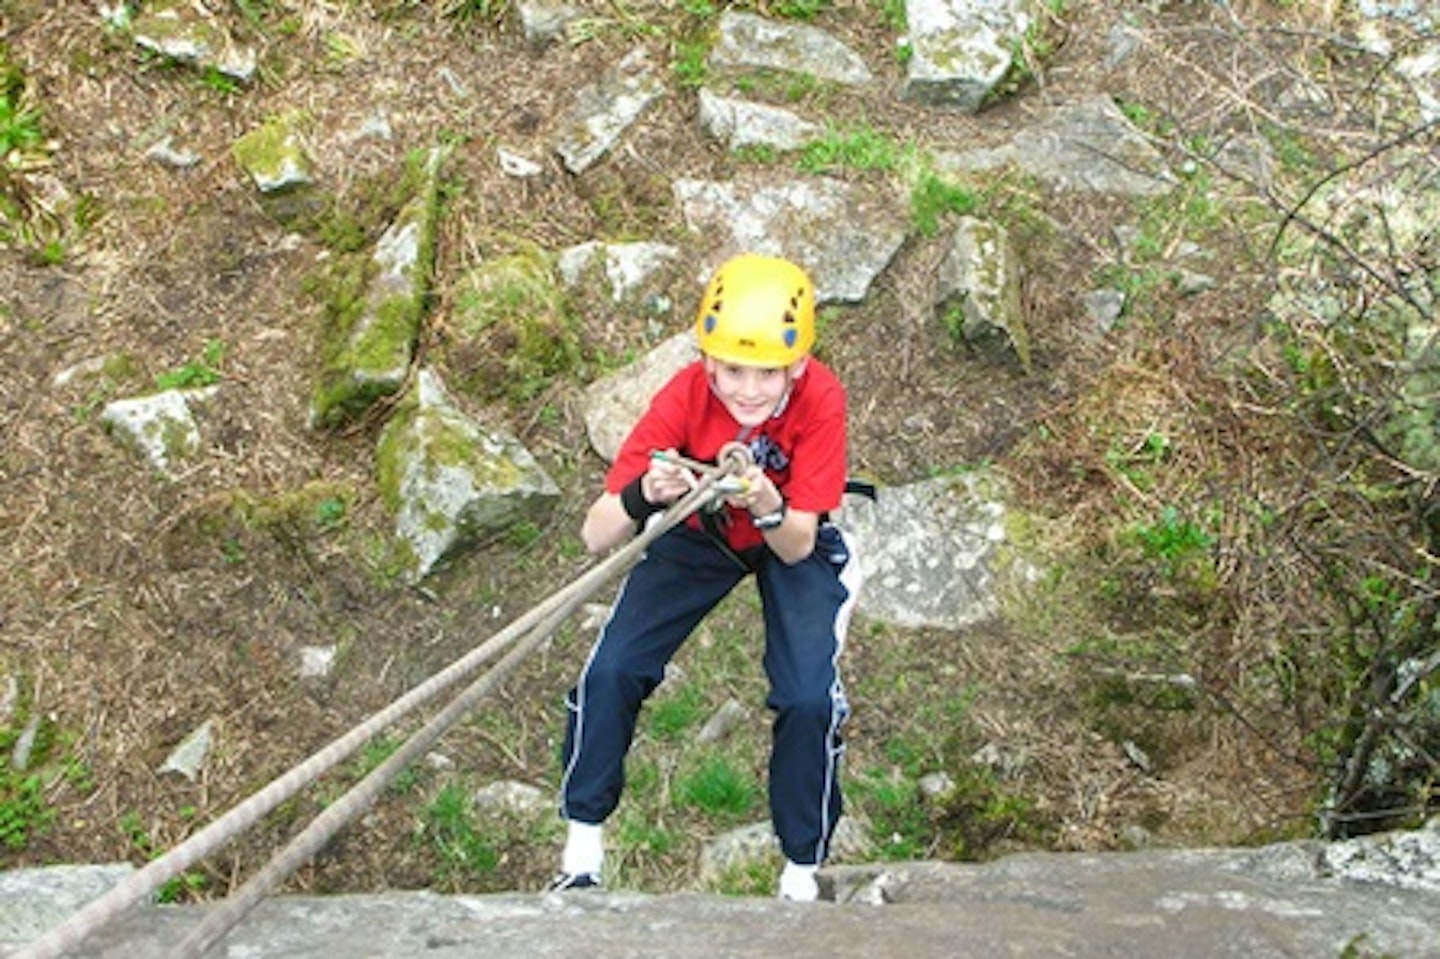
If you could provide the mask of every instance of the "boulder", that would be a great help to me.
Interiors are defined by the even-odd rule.
[[[201,447],[201,434],[191,405],[209,399],[218,391],[216,386],[196,390],[172,389],[149,395],[112,401],[105,406],[100,417],[107,430],[144,457],[157,472],[169,476],[178,462],[195,455]]]
[[[779,70],[805,74],[820,79],[848,85],[864,84],[872,80],[871,71],[858,54],[826,32],[813,26],[775,21],[759,15],[728,10],[720,18],[718,39],[709,56],[711,67]]]
[[[1006,539],[1005,510],[998,479],[984,473],[966,473],[882,489],[876,501],[850,496],[836,521],[851,534],[864,580],[858,612],[873,619],[909,627],[932,626],[959,630],[991,618],[999,611],[994,582],[997,552]]]
[[[723,261],[741,250],[788,257],[808,269],[816,287],[817,303],[855,303],[864,299],[873,281],[889,264],[905,240],[908,228],[906,204],[888,188],[827,178],[779,180],[763,177],[751,177],[722,182],[681,178],[672,185],[688,227],[697,234],[726,240],[699,271],[699,282]]]
[[[664,93],[664,84],[655,73],[643,48],[636,48],[594,84],[577,92],[574,103],[564,119],[556,152],[571,173],[581,174],[595,164],[618,140],[652,102]]]
[[[438,190],[443,151],[436,147],[428,153],[418,191],[381,236],[372,254],[373,275],[354,320],[326,331],[323,347],[325,362],[320,381],[312,400],[310,418],[312,425],[331,428],[358,417],[379,399],[399,393],[408,376],[425,311],[438,222]]]
[[[559,499],[559,488],[517,438],[502,430],[486,429],[456,407],[437,375],[423,368],[417,376],[415,392],[396,412],[383,430],[377,449],[378,481],[383,497],[396,516],[395,534],[403,549],[406,578],[415,583],[427,576],[442,559],[520,522],[539,520]]]
[[[1031,22],[1024,0],[908,0],[905,6],[910,52],[903,98],[931,107],[953,108],[968,113],[977,112],[1012,69],[1015,51]]]

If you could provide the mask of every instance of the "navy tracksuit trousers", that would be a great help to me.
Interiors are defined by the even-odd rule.
[[[754,569],[762,601],[766,639],[763,663],[771,687],[767,704],[774,712],[769,778],[771,817],[784,855],[802,865],[821,863],[842,810],[838,768],[843,749],[840,729],[849,712],[837,667],[859,582],[857,567],[844,536],[833,525],[821,524],[813,554],[795,565],[786,565],[767,550],[761,550]],[[624,784],[624,764],[642,704],[663,679],[665,666],[700,621],[750,572],[705,533],[681,525],[656,540],[628,575],[568,701],[561,812],[568,820],[601,824],[617,806]]]

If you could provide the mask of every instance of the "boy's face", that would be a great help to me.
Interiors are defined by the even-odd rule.
[[[749,428],[758,427],[770,418],[794,381],[802,375],[806,362],[803,358],[787,367],[758,367],[735,364],[706,357],[704,363],[715,393],[725,408],[740,425]]]

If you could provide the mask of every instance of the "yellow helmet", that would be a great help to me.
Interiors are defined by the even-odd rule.
[[[815,340],[815,297],[813,284],[803,269],[786,259],[746,253],[734,257],[721,266],[711,278],[700,304],[695,329],[700,351],[720,361],[744,366],[785,367],[807,355]]]

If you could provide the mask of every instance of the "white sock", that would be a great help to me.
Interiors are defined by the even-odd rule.
[[[603,844],[603,830],[601,825],[584,823],[576,821],[568,821],[567,839],[562,854],[562,871],[572,875],[587,873],[599,875],[602,869],[604,853]]]
[[[781,899],[799,902],[815,902],[819,895],[817,875],[818,865],[800,864],[787,860],[780,876],[778,894]]]

